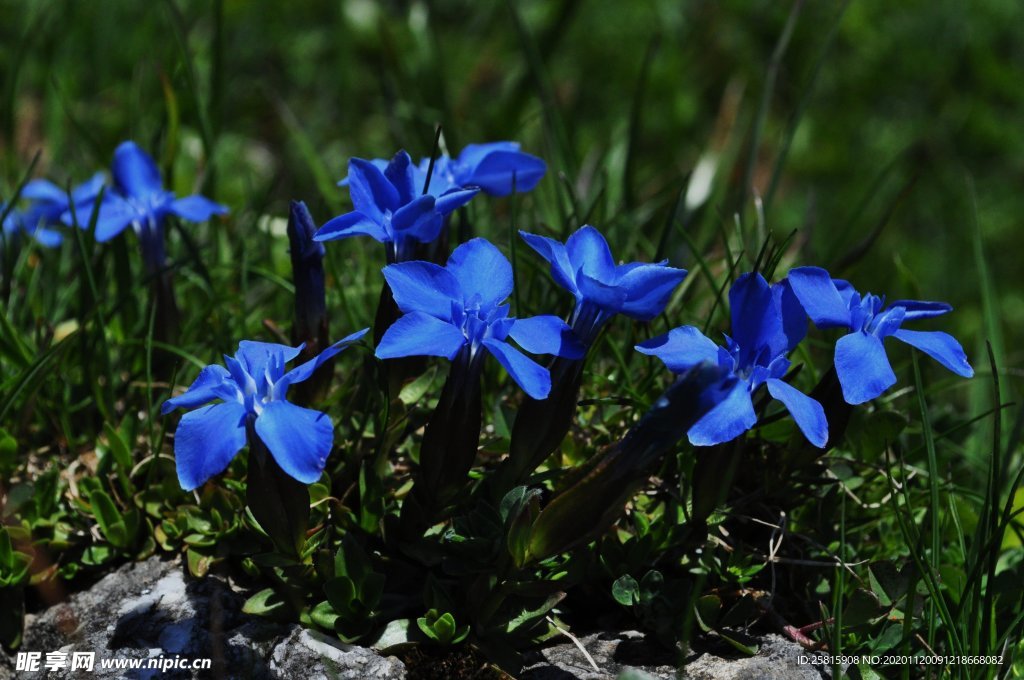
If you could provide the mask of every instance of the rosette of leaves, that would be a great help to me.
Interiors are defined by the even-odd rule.
[[[424,616],[417,619],[417,626],[430,640],[442,646],[456,645],[464,641],[471,631],[468,625],[457,625],[451,612],[439,613],[437,609],[429,609]]]
[[[385,582],[385,575],[375,570],[371,557],[350,535],[346,535],[333,559],[321,559],[317,569],[324,578],[322,589],[325,599],[314,606],[303,618],[316,625],[334,633],[344,642],[352,643],[365,637],[385,621],[381,611],[381,605]]]
[[[184,550],[189,572],[198,577],[204,576],[213,564],[231,554],[251,550],[252,537],[243,532],[245,513],[241,495],[245,491],[238,482],[232,482],[225,488],[209,485],[205,486],[199,498],[199,504],[180,505],[155,527],[154,534],[161,548],[168,551]]]
[[[6,500],[3,510],[4,517],[17,517],[21,523],[20,527],[7,527],[10,532],[23,532],[25,540],[30,540],[36,549],[49,554],[61,553],[68,555],[68,559],[44,568],[35,578],[41,581],[59,575],[65,578],[72,578],[81,566],[77,558],[87,533],[86,522],[73,516],[62,501],[68,485],[61,480],[58,468],[50,468],[33,479],[12,484],[6,491]]]
[[[80,512],[94,520],[97,531],[92,535],[99,538],[84,550],[81,560],[82,564],[88,566],[100,566],[119,556],[129,556],[135,559],[143,559],[152,553],[155,549],[150,522],[141,512],[130,495],[123,495],[96,477],[83,477],[76,482],[76,492],[72,497],[72,504]]]

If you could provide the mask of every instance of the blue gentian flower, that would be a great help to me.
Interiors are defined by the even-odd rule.
[[[406,151],[400,151],[383,168],[373,161],[356,158],[350,160],[347,182],[354,210],[334,218],[322,226],[316,235],[315,240],[326,241],[364,235],[386,244],[389,263],[403,261],[411,255],[415,243],[428,243],[434,241],[440,233],[446,216],[472,199],[479,190],[450,187],[439,193],[435,191],[424,193],[425,176],[421,176]]]
[[[114,238],[130,225],[135,229],[143,246],[145,258],[150,265],[158,267],[163,265],[163,229],[166,216],[175,215],[188,221],[203,222],[213,216],[228,213],[226,207],[200,195],[177,198],[172,191],[164,189],[159,169],[153,159],[134,142],[126,141],[118,146],[114,154],[112,169],[114,189],[104,194],[96,221],[95,234],[97,241],[104,242]],[[62,219],[67,225],[72,223],[71,212],[65,212]],[[82,225],[81,217],[76,215],[76,220]]]
[[[62,243],[63,237],[61,232],[51,228],[62,224],[61,217],[73,207],[80,222],[87,222],[90,216],[92,205],[104,185],[103,173],[97,173],[87,181],[73,188],[69,196],[68,192],[52,182],[44,179],[35,179],[25,185],[20,196],[31,203],[22,216],[22,221],[26,231],[30,233],[44,246],[55,247]]]
[[[893,337],[922,351],[956,374],[965,377],[973,377],[973,371],[961,346],[954,337],[940,331],[915,331],[902,329],[904,322],[943,315],[953,309],[947,303],[910,300],[898,300],[886,305],[885,298],[868,293],[861,296],[847,281],[832,278],[826,270],[816,267],[800,267],[790,271],[788,277],[789,284],[810,318],[818,328],[841,328],[850,331],[836,342],[834,365],[846,402],[857,405],[878,397],[896,382],[883,343],[884,338]]]
[[[435,160],[429,193],[442,193],[452,187],[479,187],[483,192],[493,196],[507,196],[513,192],[524,193],[532,190],[546,173],[546,164],[542,159],[521,151],[519,143],[507,141],[467,145],[455,159],[445,154]],[[419,170],[425,176],[430,164],[430,158],[420,160]]]
[[[616,265],[608,244],[602,234],[592,226],[586,224],[570,236],[564,244],[553,239],[520,231],[521,237],[550,264],[551,274],[557,284],[575,295],[576,305],[569,323],[585,345],[590,345],[605,322],[613,316],[620,313],[639,321],[649,321],[662,313],[672,293],[686,276],[687,270],[667,267],[667,260],[656,263],[632,263]]]
[[[548,315],[519,319],[508,316],[509,305],[503,304],[513,290],[513,274],[511,264],[494,245],[482,238],[475,238],[461,245],[453,252],[444,267],[432,263],[417,261],[389,265],[382,270],[402,315],[384,334],[376,350],[377,357],[383,359],[411,356],[439,356],[454,360],[459,357],[459,365],[472,373],[479,370],[484,348],[495,357],[524,391],[534,399],[544,399],[551,389],[549,371],[522,354],[505,340],[510,337],[529,352],[579,358],[583,356],[583,350],[567,325],[557,317]]]
[[[319,479],[333,443],[333,425],[326,414],[292,404],[287,399],[288,387],[309,378],[319,366],[362,337],[368,328],[347,337],[326,349],[316,357],[286,372],[284,366],[299,355],[302,348],[263,342],[241,341],[235,357],[224,356],[227,367],[212,365],[205,367],[186,392],[163,403],[161,410],[164,415],[177,408],[194,408],[219,399],[217,403],[184,414],[177,428],[174,445],[178,477],[183,490],[193,490],[226,469],[231,460],[246,443],[248,436],[258,436],[280,467],[294,479],[309,485]]]
[[[725,336],[725,347],[720,347],[692,326],[684,326],[635,346],[641,353],[656,356],[674,373],[682,373],[703,362],[716,364],[741,380],[723,396],[722,401],[690,428],[688,436],[691,443],[698,446],[708,446],[730,441],[753,427],[757,420],[752,399],[754,394],[763,384],[774,399],[781,401],[805,436],[813,445],[823,448],[828,438],[828,426],[822,405],[782,380],[790,365],[787,356],[805,336],[807,324],[803,311],[786,283],[770,286],[759,273],[748,273],[739,277],[729,292],[733,336]]]
[[[463,188],[478,188],[485,193],[494,196],[507,196],[514,190],[518,193],[531,192],[546,173],[546,164],[542,159],[521,151],[518,142],[503,141],[468,145],[455,159],[446,154],[434,159],[434,171],[430,171],[431,158],[423,158],[414,169],[416,182],[421,187],[426,185],[426,177],[431,176],[427,193],[439,197],[452,189]],[[383,172],[389,162],[382,159],[374,159],[369,162]],[[345,187],[349,182],[349,178],[345,178],[338,184]]]

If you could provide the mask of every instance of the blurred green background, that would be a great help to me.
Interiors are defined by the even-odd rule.
[[[880,226],[880,237],[845,273],[861,289],[946,300],[959,309],[943,327],[959,334],[975,364],[984,366],[983,339],[992,336],[1011,371],[1020,365],[1024,302],[1021,260],[1024,177],[1024,3],[1008,0],[875,0],[788,2],[642,0],[625,4],[578,0],[505,2],[422,2],[225,0],[221,2],[1,1],[0,8],[2,99],[0,134],[3,194],[8,196],[38,149],[43,151],[37,172],[61,181],[84,179],[93,169],[107,167],[114,145],[129,137],[155,152],[178,182],[192,182],[196,162],[206,169],[203,190],[233,207],[240,239],[261,214],[284,215],[289,198],[306,199],[321,222],[344,207],[348,196],[334,185],[350,156],[388,156],[401,145],[415,156],[428,155],[438,122],[453,153],[466,143],[511,138],[548,160],[551,172],[539,191],[558,206],[570,192],[593,209],[586,217],[614,233],[658,235],[701,158],[718,161],[707,205],[691,185],[690,203],[702,203],[700,224],[731,233],[737,215],[748,231],[758,222],[754,194],[764,196],[763,226],[781,236],[799,228],[800,262],[836,266]],[[691,267],[679,230],[698,228],[684,213],[666,245],[676,263]],[[529,218],[555,221],[551,210]]]

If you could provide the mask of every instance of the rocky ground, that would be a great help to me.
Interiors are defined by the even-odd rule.
[[[283,624],[241,613],[245,597],[216,575],[200,580],[189,577],[179,561],[156,558],[123,566],[90,588],[28,620],[22,651],[42,652],[39,672],[15,671],[15,658],[0,654],[0,678],[129,678],[135,680],[154,678],[338,679],[363,680],[440,677],[435,670],[408,667],[400,660],[366,648],[343,644],[334,638],[291,624]],[[681,673],[674,668],[671,656],[646,643],[639,632],[588,635],[574,642],[568,640],[528,654],[520,680],[639,680],[682,677],[697,680],[818,680],[826,676],[813,666],[797,663],[803,649],[783,638],[770,636],[762,640],[757,656],[739,659],[724,659],[707,653],[691,659]],[[101,668],[101,659],[212,659],[209,671],[149,668]],[[96,653],[92,673],[70,668],[75,651]],[[65,653],[62,668],[46,671],[47,652]],[[483,677],[501,677],[495,672],[486,672]]]

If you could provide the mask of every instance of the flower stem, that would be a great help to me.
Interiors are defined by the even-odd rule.
[[[526,398],[519,410],[512,430],[509,455],[496,472],[490,485],[491,497],[498,501],[512,488],[526,479],[561,443],[571,427],[578,401],[584,364],[583,359],[568,359],[559,357],[555,359],[551,367],[552,388],[546,400]]]
[[[426,527],[437,513],[454,500],[465,485],[467,476],[475,461],[481,429],[482,410],[480,366],[479,356],[472,357],[467,348],[454,360],[437,405],[426,426],[420,450],[419,466],[412,494],[419,511],[415,518],[409,516],[410,511],[403,512],[403,523],[407,526]]]

